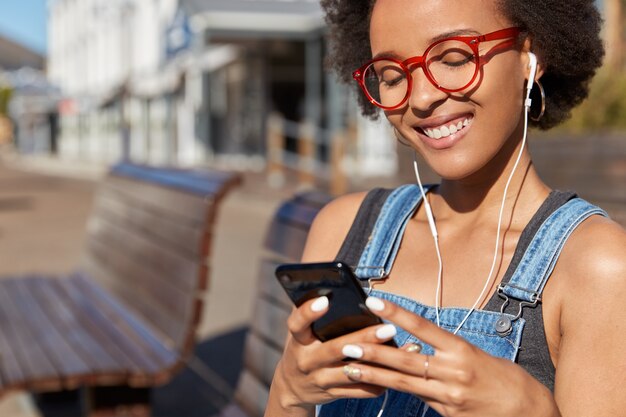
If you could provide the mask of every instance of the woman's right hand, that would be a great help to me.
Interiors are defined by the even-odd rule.
[[[314,335],[311,329],[311,324],[327,312],[329,301],[327,297],[321,297],[307,302],[293,310],[287,322],[289,332],[282,358],[277,365],[270,393],[270,403],[266,415],[279,415],[280,411],[274,408],[270,414],[270,408],[279,407],[287,415],[311,415],[315,405],[329,402],[341,398],[374,398],[383,395],[385,388],[356,382],[347,377],[345,368],[348,363],[342,360],[347,357],[342,351],[346,345],[362,342],[382,343],[392,338],[395,333],[395,328],[392,324],[372,326],[322,343]]]

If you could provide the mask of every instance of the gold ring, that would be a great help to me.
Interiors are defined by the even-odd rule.
[[[414,344],[407,347],[406,352],[413,353],[420,353],[422,349],[422,345],[418,344]]]
[[[354,367],[350,365],[345,365],[343,368],[343,372],[348,378],[353,379],[360,379],[361,375],[361,370],[358,368]]]
[[[424,379],[426,380],[430,379],[428,377],[429,365],[430,355],[426,355],[425,361],[424,364]]]

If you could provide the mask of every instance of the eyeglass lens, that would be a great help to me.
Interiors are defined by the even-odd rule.
[[[456,40],[448,40],[435,45],[424,58],[425,70],[429,73],[436,87],[451,90],[462,89],[470,83],[476,72],[476,58],[471,47],[464,42]],[[412,75],[409,71],[415,68],[406,68],[391,60],[379,60],[374,62],[365,69],[363,77],[364,85],[369,95],[380,105],[387,107],[394,107],[400,105],[409,92],[409,85],[408,78]]]

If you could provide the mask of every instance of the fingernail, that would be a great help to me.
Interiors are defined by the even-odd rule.
[[[357,380],[361,378],[361,370],[358,368],[354,367],[350,365],[347,365],[343,367],[343,372],[348,378],[353,379],[357,379]]]
[[[377,338],[383,340],[388,339],[396,335],[397,332],[395,326],[392,324],[387,324],[380,327],[378,328],[375,333]]]
[[[380,311],[384,310],[384,304],[382,300],[378,298],[370,296],[366,300],[366,306],[370,309],[376,311]]]
[[[342,354],[346,356],[351,358],[358,359],[362,357],[363,355],[363,350],[360,346],[348,344],[344,346],[342,350]]]
[[[315,312],[319,312],[324,310],[328,307],[329,303],[329,299],[325,296],[324,296],[317,298],[311,305],[311,310]]]

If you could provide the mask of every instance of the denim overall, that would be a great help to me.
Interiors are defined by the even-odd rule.
[[[502,300],[501,312],[475,310],[456,334],[493,356],[516,361],[525,321],[521,315],[523,307],[536,305],[540,302],[543,289],[554,268],[560,253],[568,237],[581,222],[595,214],[606,216],[604,211],[579,198],[573,198],[557,209],[542,223],[526,250],[510,280],[500,284],[497,291]],[[417,185],[405,185],[394,190],[385,201],[368,242],[355,269],[356,276],[368,286],[367,281],[383,279],[389,274],[398,251],[405,228],[423,198]],[[384,400],[382,396],[375,399],[343,399],[318,407],[318,417],[376,417]],[[435,417],[440,415],[432,409],[426,409],[426,404],[418,397],[389,389],[388,399],[383,416],[404,417]],[[436,322],[435,308],[421,304],[409,298],[373,289],[370,295],[390,301],[431,321]],[[440,326],[453,333],[470,310],[463,308],[440,308]],[[423,347],[422,354],[434,355],[433,348],[402,329],[397,328],[396,343],[400,346],[410,343],[420,343]],[[511,314],[504,311],[513,300],[519,308],[512,308]]]

